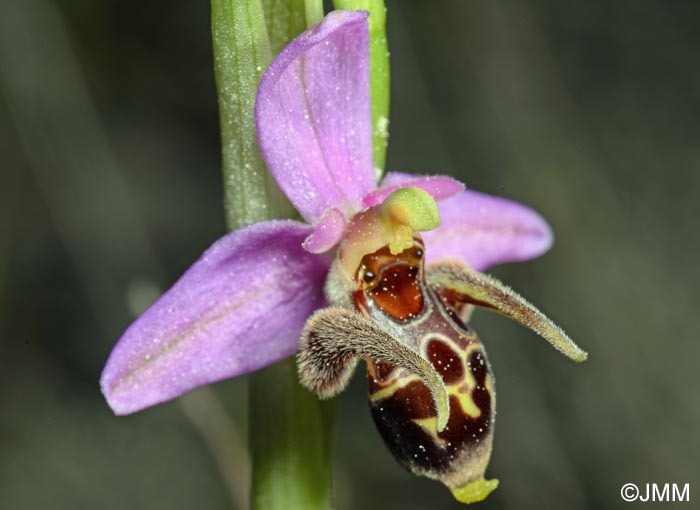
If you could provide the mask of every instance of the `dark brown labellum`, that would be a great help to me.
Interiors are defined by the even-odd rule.
[[[411,343],[410,348],[416,350],[431,363],[442,379],[449,395],[450,409],[448,422],[443,430],[438,431],[436,406],[429,389],[417,375],[406,369],[378,360],[368,359],[368,381],[371,413],[380,433],[387,445],[399,462],[414,473],[441,480],[451,487],[458,487],[482,478],[489,459],[493,432],[495,399],[493,377],[482,345],[475,333],[462,324],[453,308],[426,284],[423,267],[423,248],[420,240],[416,239],[415,247],[393,256],[387,247],[364,257],[357,275],[363,289],[355,294],[356,309],[379,323],[401,328],[402,337]],[[374,276],[369,285],[365,276],[369,272]]]

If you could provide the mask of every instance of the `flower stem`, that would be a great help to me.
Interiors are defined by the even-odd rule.
[[[284,361],[255,374],[250,379],[250,441],[254,458],[254,472],[252,490],[252,507],[258,509],[311,510],[332,508],[332,450],[334,401],[321,402],[298,383],[296,365],[293,359]]]
[[[214,58],[220,116],[224,186],[224,203],[228,227],[232,230],[254,222],[295,215],[293,209],[279,189],[263,162],[257,144],[254,116],[254,105],[259,80],[273,58],[268,28],[275,31],[272,41],[276,51],[304,28],[298,22],[306,17],[304,0],[212,0],[212,27]],[[295,359],[287,359],[249,377],[249,423],[252,464],[252,479],[251,508],[261,510],[306,510],[331,508],[333,404],[321,402],[297,382]]]
[[[293,210],[277,186],[271,174],[266,168],[258,149],[254,117],[254,107],[257,88],[262,75],[273,59],[260,0],[212,0],[212,26],[214,61],[219,105],[222,146],[222,162],[224,186],[224,203],[228,228],[234,230],[248,224],[277,217],[289,217]]]
[[[390,95],[390,74],[388,45],[386,35],[386,8],[383,0],[334,0],[334,5],[337,9],[356,10],[366,10],[370,12],[369,22],[370,40],[370,84],[371,90],[373,133],[373,153],[376,179],[380,180],[383,174],[385,162],[388,138]]]
[[[321,22],[324,16],[323,7],[323,0],[305,0],[305,14],[307,27],[311,27]]]

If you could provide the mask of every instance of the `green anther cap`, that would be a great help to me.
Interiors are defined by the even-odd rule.
[[[382,205],[382,210],[389,220],[396,223],[407,226],[416,231],[426,231],[434,229],[441,225],[441,220],[437,204],[432,196],[427,192],[419,188],[411,187],[399,188],[386,198]]]

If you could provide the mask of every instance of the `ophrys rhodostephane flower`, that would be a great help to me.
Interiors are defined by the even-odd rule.
[[[483,499],[498,483],[483,479],[492,443],[495,397],[492,377],[482,343],[466,323],[474,305],[498,311],[530,327],[575,361],[585,360],[585,353],[534,307],[497,281],[479,272],[499,262],[526,260],[547,251],[552,239],[546,222],[531,209],[510,201],[465,190],[462,184],[448,177],[417,177],[390,172],[378,189],[372,162],[367,13],[339,11],[329,14],[322,23],[299,36],[277,57],[261,80],[256,105],[259,144],[265,161],[286,195],[306,221],[276,220],[254,224],[222,237],[154,304],[128,328],[111,353],[101,379],[102,390],[116,414],[128,414],[174,398],[198,386],[254,371],[298,352],[301,382],[324,398],[343,390],[359,358],[367,361],[371,410],[379,431],[398,460],[415,473],[442,480],[462,502]]]

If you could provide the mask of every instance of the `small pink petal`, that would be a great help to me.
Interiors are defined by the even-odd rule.
[[[226,235],[209,248],[166,293],[128,328],[112,351],[101,377],[101,389],[116,414],[128,414],[177,397],[198,386],[254,371],[293,354],[298,348],[299,335],[307,317],[324,303],[322,287],[329,264],[324,258],[311,254],[300,246],[312,228],[289,219],[255,224]]]
[[[363,198],[363,207],[370,207],[382,203],[388,196],[399,188],[410,187],[414,187],[422,189],[430,194],[436,201],[440,201],[455,196],[464,190],[464,185],[460,182],[450,177],[444,176],[417,176],[403,173],[393,172],[387,174],[382,182],[382,188],[371,192]]]
[[[323,214],[311,233],[304,241],[302,245],[304,249],[312,253],[319,254],[328,251],[341,241],[344,232],[346,227],[346,222],[344,214],[339,210],[335,208],[330,208]]]
[[[478,271],[482,271],[494,265],[506,262],[524,261],[540,256],[551,247],[553,240],[551,229],[545,220],[531,208],[510,200],[467,190],[457,196],[438,204],[443,224],[435,230],[422,233],[426,246],[426,259],[428,263],[442,259],[454,258],[464,261]]]
[[[367,12],[333,11],[320,24],[297,37],[278,56],[264,75],[259,86],[255,109],[259,145],[266,163],[280,186],[295,207],[309,223],[315,223],[325,210],[335,206],[348,214],[360,209],[362,197],[376,187],[373,165],[371,110],[369,80],[369,41]]]

